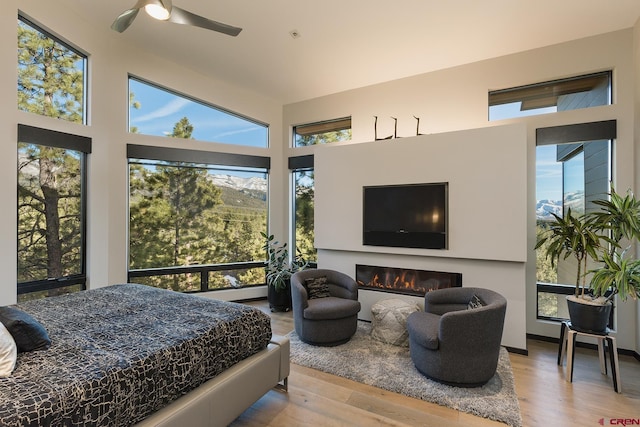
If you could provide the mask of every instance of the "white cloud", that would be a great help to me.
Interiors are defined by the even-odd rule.
[[[136,118],[135,121],[137,123],[149,121],[169,116],[178,112],[184,108],[192,102],[188,100],[183,98],[175,98],[175,99],[154,111]]]
[[[257,126],[231,131],[224,132],[216,135],[218,138],[223,137],[240,134],[246,133],[253,132],[259,129]]]

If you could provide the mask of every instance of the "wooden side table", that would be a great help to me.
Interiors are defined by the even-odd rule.
[[[607,375],[606,348],[609,352],[614,391],[618,393],[622,392],[617,346],[615,337],[609,335],[609,330],[601,334],[597,333],[581,331],[573,328],[570,321],[565,321],[561,323],[560,341],[557,364],[562,365],[566,354],[567,360],[567,368],[565,377],[568,382],[572,382],[573,376],[573,362],[575,354],[575,342],[578,335],[595,338],[598,344],[598,352],[601,370],[602,374]]]

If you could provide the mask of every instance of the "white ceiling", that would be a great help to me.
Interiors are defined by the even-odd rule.
[[[128,30],[115,36],[204,73],[260,93],[286,104],[351,89],[594,35],[632,27],[640,15],[640,0],[314,0],[173,0],[174,5],[211,19],[244,28],[236,38],[198,28],[157,21],[142,12]],[[133,6],[136,0],[61,0],[98,27],[107,29],[120,13]],[[296,29],[301,36],[295,40],[289,33]]]

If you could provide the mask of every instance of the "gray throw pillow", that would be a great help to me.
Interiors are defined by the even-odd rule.
[[[45,349],[51,345],[51,341],[45,328],[29,314],[17,308],[8,306],[0,307],[0,320],[13,337],[16,343],[18,352],[26,352]]]

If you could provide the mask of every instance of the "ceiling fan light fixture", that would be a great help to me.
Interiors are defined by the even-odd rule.
[[[159,1],[155,0],[157,1],[152,1],[145,5],[144,8],[146,13],[155,19],[160,20],[168,20],[171,14],[171,2],[163,1]]]
[[[229,35],[235,37],[242,31],[242,28],[214,21],[180,8],[172,6],[172,0],[137,0],[133,7],[124,11],[116,18],[111,27],[114,31],[122,33],[133,23],[140,10],[144,8],[145,12],[155,19],[174,23],[199,27],[209,30]]]

